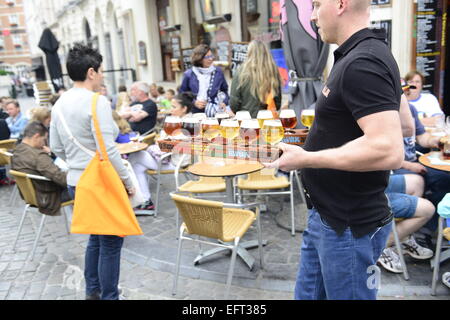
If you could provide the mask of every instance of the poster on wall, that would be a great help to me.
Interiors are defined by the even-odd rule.
[[[246,42],[232,42],[231,45],[231,64],[230,69],[231,73],[231,77],[235,77],[234,76],[239,66],[246,60],[248,49],[248,43]]]
[[[185,71],[191,68],[192,67],[191,56],[194,49],[195,48],[183,48],[185,49],[181,49],[182,64],[183,68]]]
[[[440,101],[443,96],[443,91],[441,88],[442,78],[444,73],[441,69],[441,59],[443,59],[442,51],[445,47],[445,39],[442,38],[443,28],[442,30],[443,20],[442,14],[444,7],[443,0],[430,1],[428,0],[417,0],[416,27],[416,69],[425,75],[425,84],[422,91],[434,93]]]

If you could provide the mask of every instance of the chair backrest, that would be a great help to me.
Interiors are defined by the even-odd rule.
[[[150,145],[154,144],[156,136],[156,133],[154,132],[152,133],[151,133],[143,137],[142,138],[142,142],[147,144]]]
[[[38,206],[35,188],[31,180],[27,175],[26,173],[18,172],[20,171],[10,170],[10,173],[14,178],[21,194],[25,202],[30,205],[36,207]]]
[[[171,196],[177,207],[190,234],[194,234],[210,238],[220,239],[224,239],[223,228],[223,203],[220,202],[197,199],[172,193]]]
[[[248,174],[248,178],[247,179],[251,181],[263,181],[272,180],[276,179],[275,173],[275,169],[265,168],[262,169],[262,170],[252,173]]]
[[[0,149],[0,166],[2,166],[9,165],[11,162],[11,158],[12,156],[8,153],[6,149]]]
[[[6,140],[0,140],[0,148],[3,149],[10,150],[14,150],[16,145],[17,141],[16,139],[8,139]]]

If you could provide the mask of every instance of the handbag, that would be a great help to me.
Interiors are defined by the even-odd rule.
[[[76,186],[76,190],[71,228],[71,233],[80,234],[109,235],[114,235],[123,237],[130,235],[141,235],[143,234],[130,203],[125,187],[117,172],[109,160],[97,117],[96,108],[99,94],[94,94],[92,102],[92,117],[100,150],[97,150],[93,158],[85,170]],[[83,150],[88,153],[93,154],[93,152],[80,144],[72,135],[58,108],[57,110],[62,122],[72,141]]]

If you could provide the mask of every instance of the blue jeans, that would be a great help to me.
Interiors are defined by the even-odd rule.
[[[349,227],[340,237],[335,231],[321,219],[317,211],[313,208],[309,213],[308,226],[303,235],[303,241],[301,249],[299,271],[297,276],[295,292],[295,299],[300,300],[375,300],[377,295],[380,282],[380,269],[375,265],[385,246],[392,227],[392,222],[374,230],[367,235],[360,238],[354,238]]]
[[[118,286],[120,274],[120,267],[121,249],[124,241],[123,237],[102,235],[90,235],[85,254],[85,269],[84,273],[86,285],[86,295],[92,295],[99,294],[102,300],[119,300],[119,295]],[[69,193],[73,199],[75,195],[75,187],[69,186]]]

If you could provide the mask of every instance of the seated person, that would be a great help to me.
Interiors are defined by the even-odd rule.
[[[147,170],[158,170],[158,161],[165,153],[160,150],[157,144],[154,144],[145,151],[136,152],[129,155],[129,160],[134,170],[142,193],[146,202],[142,205],[136,208],[138,210],[154,210],[154,205],[151,199],[150,189],[146,173]],[[172,108],[171,115],[174,116],[184,117],[190,115],[194,102],[195,97],[191,92],[186,92],[176,96],[172,101]],[[120,129],[121,133],[116,141],[122,143],[130,142],[129,136],[127,136],[131,130],[126,128],[126,123],[121,122],[121,120],[113,116]],[[175,168],[176,159],[167,158],[162,161],[162,170],[174,170]]]
[[[404,138],[405,154],[405,160],[403,161],[402,168],[394,171],[395,174],[414,175],[420,175],[425,179],[424,197],[431,201],[435,207],[450,190],[450,173],[425,167],[419,163],[416,154],[416,149],[415,144],[416,142],[423,147],[428,148],[432,148],[437,147],[440,137],[434,136],[430,133],[426,131],[419,119],[417,111],[414,106],[410,105],[410,109],[415,121],[415,137]],[[434,249],[431,240],[431,235],[437,229],[438,216],[436,213],[419,232],[415,234],[416,240],[420,245],[432,250]],[[408,186],[408,181],[405,182]]]
[[[10,131],[8,126],[5,120],[4,119],[0,119],[0,140],[5,140],[9,139],[10,135]],[[6,176],[6,171],[5,167],[0,166],[0,186],[7,185],[13,185],[15,181]]]
[[[67,191],[66,173],[61,170],[53,163],[52,159],[49,155],[43,148],[48,137],[48,129],[40,123],[36,122],[30,122],[24,130],[24,136],[22,142],[15,148],[11,163],[11,169],[25,173],[43,176],[52,180],[48,181],[32,180],[36,191],[37,199],[40,212],[47,215],[60,215],[60,207],[62,202],[70,200]]]
[[[0,140],[8,140],[10,137],[10,131],[7,123],[4,119],[0,119]]]
[[[415,240],[412,234],[424,225],[434,214],[435,208],[430,201],[420,197],[420,193],[423,189],[424,182],[421,176],[414,176],[408,177],[409,181],[409,186],[416,186],[416,188],[407,187],[405,181],[405,175],[390,175],[389,184],[385,192],[389,200],[390,207],[396,219],[404,219],[396,222],[396,227],[399,239],[402,243],[403,254],[408,254],[413,258],[422,260],[429,259],[433,256],[433,251],[420,246]],[[390,234],[386,247],[383,251],[378,261],[386,270],[396,273],[402,273],[403,271],[398,254],[395,250],[393,233]]]
[[[410,103],[415,107],[422,122],[426,126],[434,126],[436,121],[437,117],[444,115],[442,110],[437,99],[433,94],[429,93],[423,93],[422,91],[424,83],[424,77],[418,70],[413,70],[408,73],[405,77],[405,79],[409,85],[416,87],[414,88],[410,88],[406,91],[406,95]]]
[[[10,139],[19,139],[24,129],[28,122],[28,120],[21,112],[19,103],[15,100],[10,100],[5,103],[6,110],[9,116],[6,120],[11,134]]]
[[[122,108],[119,114],[130,123],[132,130],[144,134],[153,129],[156,123],[158,110],[156,104],[149,97],[150,87],[144,82],[135,82],[131,87],[130,91],[133,102],[129,107]]]

